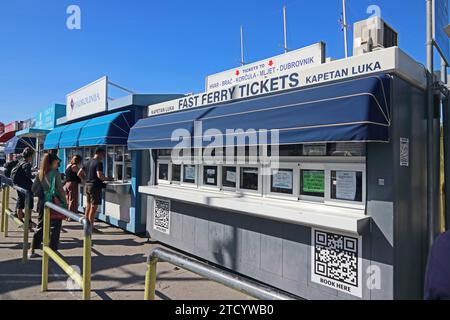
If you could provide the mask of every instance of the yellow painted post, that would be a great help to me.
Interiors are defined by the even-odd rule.
[[[11,187],[7,186],[5,191],[6,193],[5,198],[6,202],[6,206],[5,213],[3,217],[4,221],[4,235],[6,239],[8,236],[8,225],[9,221],[7,213],[6,215],[8,208],[9,210],[9,202],[10,188]]]
[[[91,252],[92,240],[91,233],[87,231],[84,238],[83,259],[83,300],[90,300],[91,294]]]
[[[5,188],[1,188],[2,196],[1,212],[0,225],[1,223],[0,232],[4,232],[4,218],[6,210],[6,202],[5,198],[6,194]]]
[[[155,300],[156,281],[157,265],[158,259],[154,257],[152,257],[149,264],[146,272],[145,287],[145,295],[144,299],[147,300]]]
[[[24,231],[23,238],[23,250],[22,263],[26,263],[28,259],[29,239],[29,228],[30,224],[31,214],[30,202],[32,198],[30,193],[26,193],[28,194],[25,194],[25,212],[24,216],[23,233]]]
[[[47,251],[43,250],[42,265],[42,276],[41,291],[45,293],[48,289],[48,275],[49,255],[45,252]],[[49,246],[50,220],[50,209],[46,206],[44,211],[43,232],[43,248],[47,247]]]

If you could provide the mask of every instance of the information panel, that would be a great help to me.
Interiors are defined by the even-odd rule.
[[[434,6],[433,11],[434,12],[433,17],[433,36],[435,41],[437,45],[441,50],[447,63],[450,63],[450,48],[449,39],[447,35],[443,29],[449,24],[449,15],[448,0],[434,0],[433,2]]]

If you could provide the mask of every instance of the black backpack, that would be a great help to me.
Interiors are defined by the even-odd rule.
[[[25,172],[23,168],[23,162],[20,162],[12,169],[10,178],[11,178],[14,184],[20,186],[22,185],[25,179]]]
[[[4,169],[5,167],[4,174],[5,176],[9,178],[11,178],[12,170],[18,165],[19,161],[18,160],[14,160],[9,162],[8,162],[4,164]]]

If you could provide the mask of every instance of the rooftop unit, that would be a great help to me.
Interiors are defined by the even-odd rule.
[[[398,33],[379,17],[374,17],[354,23],[354,47],[353,54],[356,56],[385,48],[398,46]]]

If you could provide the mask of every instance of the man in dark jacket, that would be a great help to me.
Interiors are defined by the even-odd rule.
[[[429,254],[425,282],[425,294],[424,298],[427,300],[450,300],[450,231],[443,234],[434,242]]]
[[[22,154],[23,159],[18,163],[17,167],[13,169],[12,178],[15,184],[20,187],[31,192],[34,177],[32,173],[32,163],[34,152],[31,148],[25,148]],[[24,213],[26,197],[23,193],[18,192],[18,197],[16,207],[16,212],[19,219],[23,221],[24,217]],[[29,202],[30,209],[33,209],[34,201],[33,196],[31,196]]]

